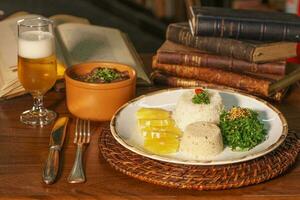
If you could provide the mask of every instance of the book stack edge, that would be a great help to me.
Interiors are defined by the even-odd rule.
[[[287,92],[290,85],[296,82],[300,79],[300,68],[296,65],[287,64],[286,59],[297,55],[297,35],[293,34],[300,26],[300,18],[289,14],[267,13],[269,20],[265,21],[264,26],[269,30],[263,30],[252,28],[257,26],[264,27],[257,19],[254,23],[250,18],[256,14],[263,17],[264,12],[260,11],[243,12],[243,11],[224,8],[218,8],[216,13],[214,8],[210,8],[191,6],[192,13],[190,19],[190,23],[175,23],[169,25],[166,34],[166,40],[162,46],[157,50],[156,54],[153,58],[152,67],[154,71],[151,76],[154,83],[167,85],[175,87],[196,87],[200,86],[205,87],[209,86],[234,88],[247,93],[269,99],[281,101]],[[278,18],[283,22],[288,22],[293,24],[285,27],[288,33],[283,34],[282,30],[274,25]],[[231,21],[231,30],[229,25],[226,27],[229,18]],[[240,35],[236,32],[239,26],[244,27],[239,30]],[[243,20],[248,22],[241,24]],[[211,27],[211,23],[217,25]],[[272,28],[272,19],[274,22]],[[221,22],[217,21],[221,18]],[[273,29],[273,33],[269,29]]]

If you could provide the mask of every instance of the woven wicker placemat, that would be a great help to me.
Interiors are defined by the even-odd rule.
[[[294,132],[290,131],[286,139],[282,145],[272,152],[266,155],[256,159],[241,163],[225,165],[207,166],[196,166],[177,164],[168,163],[155,160],[141,156],[121,146],[113,137],[109,129],[107,128],[102,130],[99,140],[99,147],[105,160],[115,169],[125,174],[143,181],[159,185],[176,188],[181,188],[201,190],[215,190],[235,188],[256,184],[269,180],[283,173],[294,163],[298,153],[300,150],[300,139]]]

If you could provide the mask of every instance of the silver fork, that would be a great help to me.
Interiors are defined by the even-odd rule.
[[[72,170],[68,178],[68,182],[71,183],[82,183],[86,181],[85,174],[83,168],[83,146],[90,143],[90,121],[86,120],[82,120],[78,118],[77,117],[76,122],[75,134],[74,143],[78,145],[77,146],[76,155]]]

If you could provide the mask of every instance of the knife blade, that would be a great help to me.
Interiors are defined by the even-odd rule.
[[[61,150],[63,145],[66,132],[66,129],[69,118],[67,117],[60,117],[55,123],[53,127],[50,135],[49,150],[48,157],[45,163],[42,176],[43,180],[46,184],[50,184],[54,183],[55,180],[58,172],[59,166],[59,153]]]

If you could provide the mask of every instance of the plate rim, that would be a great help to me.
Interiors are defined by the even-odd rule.
[[[264,104],[275,112],[278,116],[282,124],[282,132],[280,136],[277,141],[262,151],[244,156],[238,159],[233,159],[220,161],[206,160],[186,160],[180,159],[180,160],[167,157],[163,157],[159,155],[153,154],[149,152],[145,152],[140,150],[129,144],[124,140],[120,137],[116,129],[116,122],[117,118],[122,110],[126,108],[129,105],[145,97],[167,92],[185,89],[194,89],[200,87],[178,87],[174,88],[170,88],[159,90],[142,95],[139,96],[129,101],[119,108],[115,113],[112,118],[110,122],[110,129],[113,136],[117,141],[120,144],[125,148],[141,156],[142,156],[159,161],[164,162],[177,164],[206,166],[207,165],[220,165],[238,163],[248,161],[265,155],[270,152],[274,150],[279,146],[280,146],[285,139],[288,133],[288,126],[287,121],[283,114],[274,106],[268,102],[258,97],[239,91],[234,89],[214,87],[204,87],[202,88],[216,90],[223,92],[232,93],[237,93],[237,94],[252,98]]]

